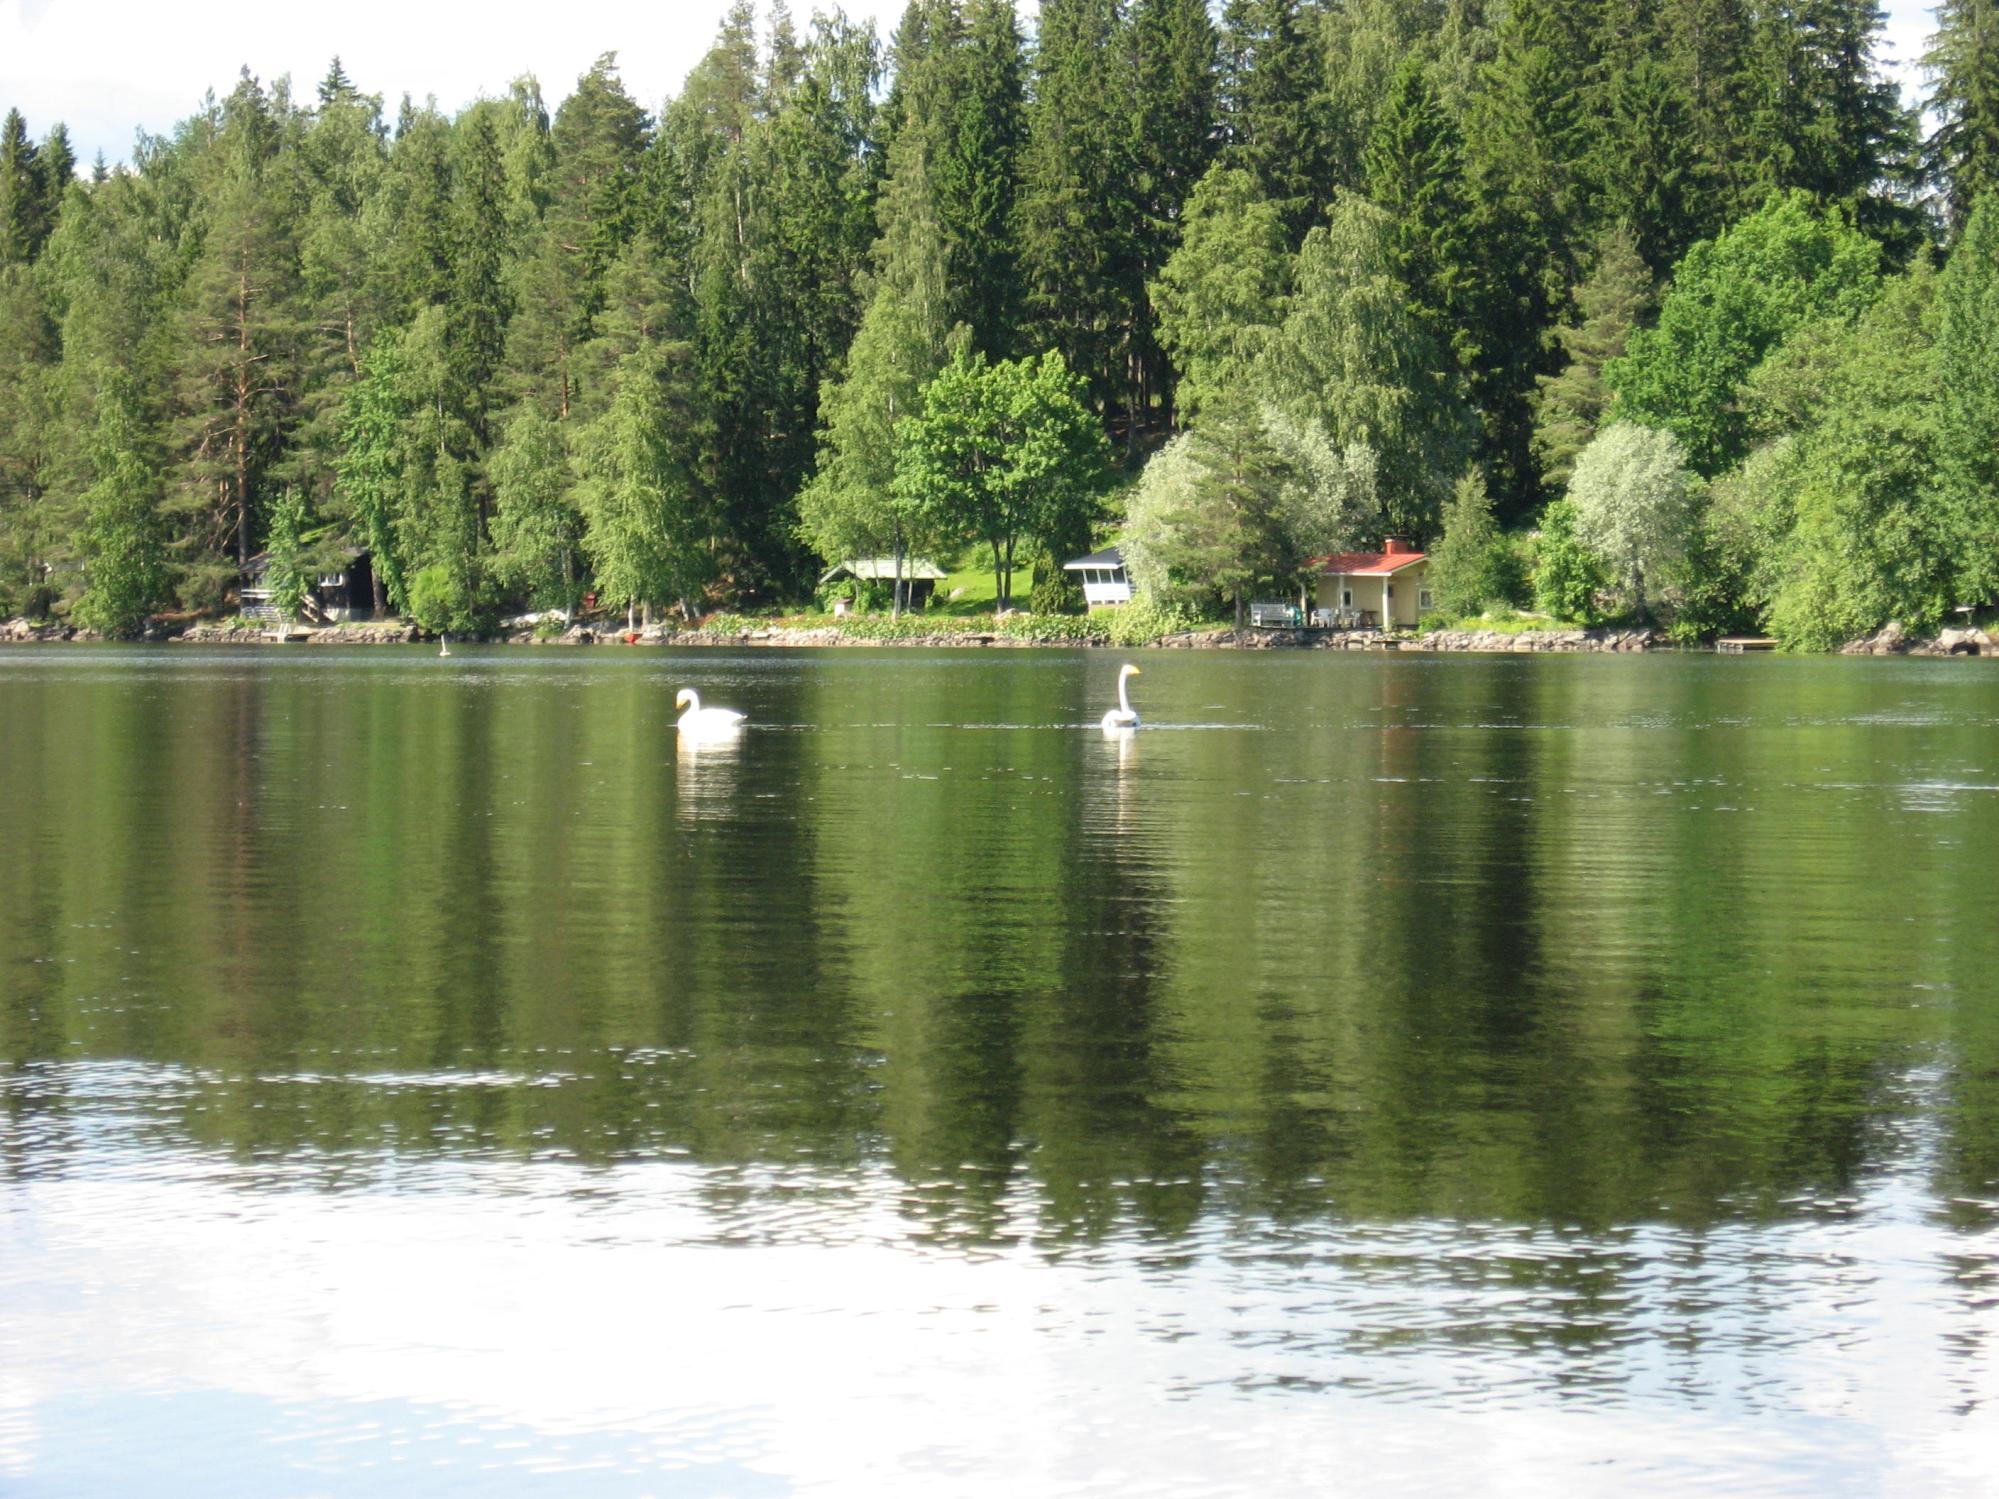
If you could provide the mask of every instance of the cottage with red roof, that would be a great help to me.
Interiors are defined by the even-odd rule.
[[[1420,614],[1434,607],[1428,581],[1429,559],[1404,538],[1387,537],[1381,551],[1339,554],[1319,559],[1313,565],[1318,576],[1316,605],[1339,619],[1351,619],[1364,628],[1415,627]]]

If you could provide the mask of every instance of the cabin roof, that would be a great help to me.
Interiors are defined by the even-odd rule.
[[[894,558],[859,558],[844,560],[827,569],[819,581],[824,584],[844,575],[865,581],[892,581],[897,574]],[[926,558],[904,558],[900,575],[906,581],[932,580],[938,582],[949,575]]]
[[[272,560],[268,550],[261,550],[248,557],[243,570],[247,576],[261,576],[268,571]],[[369,557],[368,548],[355,545],[344,545],[338,549],[337,555],[350,563]],[[329,554],[318,552],[308,552],[305,557],[312,559],[327,560]],[[318,562],[307,560],[306,566],[316,566]]]
[[[1355,552],[1338,554],[1316,559],[1313,565],[1323,576],[1390,576],[1426,560],[1427,554],[1420,552]]]
[[[1123,566],[1123,559],[1119,548],[1114,546],[1066,562],[1062,565],[1065,570],[1080,570],[1094,568],[1114,568]]]

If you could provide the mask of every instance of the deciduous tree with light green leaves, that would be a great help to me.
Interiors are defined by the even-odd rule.
[[[266,547],[267,563],[264,580],[273,604],[286,620],[294,619],[311,585],[311,567],[307,552],[308,513],[304,497],[296,486],[288,486],[281,494],[272,509]]]
[[[1184,426],[1207,403],[1232,391],[1241,392],[1284,319],[1291,261],[1279,205],[1262,195],[1254,177],[1240,168],[1215,166],[1202,177],[1188,200],[1179,243],[1149,290],[1158,317],[1158,337],[1178,367],[1177,413]]]
[[[170,578],[161,509],[163,492],[157,448],[143,428],[127,381],[113,374],[99,395],[96,428],[89,457],[94,480],[83,496],[82,558],[87,586],[74,611],[78,622],[108,635],[136,632],[167,598]]]
[[[1593,626],[1599,617],[1598,596],[1608,586],[1602,560],[1578,537],[1575,503],[1566,497],[1548,504],[1542,518],[1533,579],[1535,599],[1540,609],[1559,620]]]
[[[1329,224],[1310,231],[1298,256],[1294,287],[1286,319],[1257,365],[1255,387],[1260,401],[1321,426],[1338,449],[1366,446],[1378,455],[1386,522],[1399,533],[1432,534],[1443,503],[1470,458],[1476,428],[1461,392],[1443,372],[1444,358],[1409,310],[1390,257],[1387,218],[1378,207],[1351,193],[1338,200]]]
[[[1147,597],[1204,608],[1218,597],[1232,605],[1240,626],[1245,598],[1262,586],[1287,594],[1304,587],[1310,559],[1355,543],[1379,525],[1378,477],[1373,452],[1361,446],[1340,452],[1318,425],[1299,421],[1271,407],[1255,408],[1239,393],[1213,402],[1202,417],[1149,461],[1129,501],[1124,529],[1124,556],[1139,590]]]
[[[563,425],[529,406],[514,416],[488,466],[496,504],[491,526],[495,574],[504,585],[519,588],[535,605],[560,607],[566,623],[572,619],[581,592],[578,565],[584,525],[572,497],[574,478],[566,451]]]
[[[1745,380],[1758,362],[1789,333],[1817,317],[1855,317],[1879,294],[1880,246],[1838,218],[1821,215],[1801,192],[1773,199],[1757,213],[1688,251],[1663,301],[1657,326],[1631,334],[1626,355],[1607,364],[1604,377],[1619,399],[1619,416],[1672,431],[1685,445],[1692,467],[1711,476],[1741,460],[1748,450],[1748,426],[1738,398]]]
[[[988,364],[982,356],[958,356],[924,390],[923,412],[899,428],[895,487],[923,523],[948,544],[979,544],[991,554],[999,609],[1012,607],[1015,565],[1024,541],[1057,539],[1086,531],[1108,478],[1108,450],[1101,426],[1084,405],[1084,389],[1058,353]]]
[[[1964,551],[1960,602],[1982,602],[1999,597],[1999,184],[1979,195],[1949,260],[1938,279],[1937,370],[1942,399],[1940,433],[1942,462],[1949,506],[1960,518]]]
[[[1751,605],[1762,607],[1769,631],[1794,648],[1832,649],[1896,620],[1914,634],[1942,627],[1957,604],[1982,602],[1993,591],[1999,509],[1992,491],[1967,480],[1951,432],[1969,403],[1949,393],[1945,332],[1953,323],[1946,277],[1921,269],[1897,281],[1855,324],[1837,325],[1757,372],[1758,387],[1783,386],[1768,404],[1796,416],[1787,430],[1718,487],[1731,525],[1763,553],[1745,568]],[[1974,386],[1990,374],[1958,366],[1955,373]]]
[[[656,603],[677,603],[689,613],[707,577],[710,535],[670,384],[673,373],[657,351],[643,350],[628,357],[618,371],[616,392],[608,410],[586,428],[579,439],[579,502],[586,524],[584,543],[593,563],[600,598],[626,604],[629,624],[636,627],[640,611]]]

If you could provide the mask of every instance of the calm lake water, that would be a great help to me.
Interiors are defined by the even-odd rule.
[[[1197,653],[480,651],[0,649],[0,1492],[10,1496],[759,1495],[1990,1494],[1999,1439],[1999,667],[1987,662]],[[735,746],[678,751],[671,699],[684,684],[753,718]],[[1125,658],[1146,728],[1122,746],[1094,729]]]

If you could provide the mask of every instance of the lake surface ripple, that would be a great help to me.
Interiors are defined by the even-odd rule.
[[[1121,743],[1097,732],[1122,655],[1056,652],[326,651],[0,648],[0,1494],[66,1495],[1219,1495],[1503,1493],[1991,1494],[1999,1416],[1999,670],[1978,662],[1133,653],[1142,732]],[[680,749],[671,700],[681,684],[751,715],[737,743]]]

